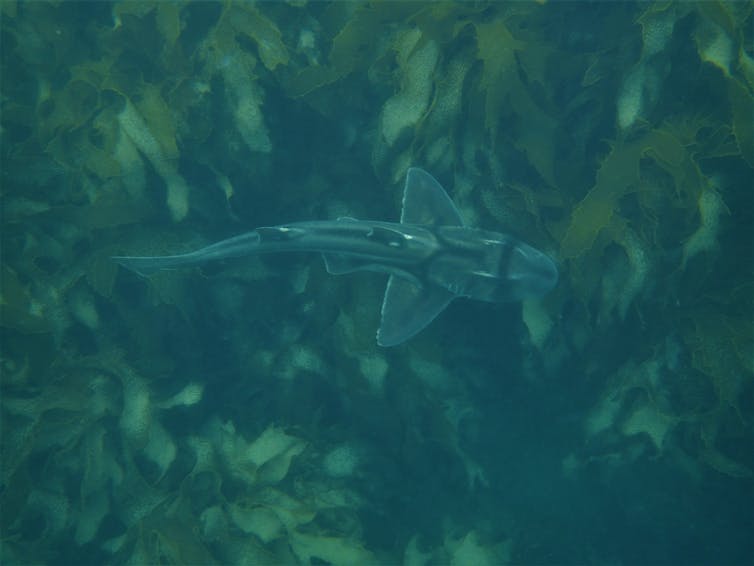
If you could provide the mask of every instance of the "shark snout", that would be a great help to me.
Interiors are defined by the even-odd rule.
[[[518,283],[519,291],[522,296],[540,296],[545,294],[556,286],[558,279],[558,271],[554,262],[550,257],[538,250],[522,242],[518,242],[511,253],[508,269],[508,277]]]

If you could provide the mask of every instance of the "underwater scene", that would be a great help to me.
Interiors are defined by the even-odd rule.
[[[753,2],[92,2],[3,2],[0,6],[1,265],[0,270],[0,560],[4,564],[252,564],[359,565],[616,564],[753,564],[754,558],[754,8]],[[351,269],[350,256],[309,253],[250,255],[140,275],[115,262],[113,256],[163,256],[189,252],[258,228],[345,218],[395,223],[365,236],[391,250],[413,241],[403,183],[412,167],[427,171],[443,186],[464,225],[510,236],[554,260],[558,275],[533,295],[498,303],[450,298],[468,294],[448,282],[445,310],[384,348],[375,337],[387,315],[383,302],[388,275]],[[433,264],[411,264],[420,275],[404,284],[420,295]],[[508,257],[502,264],[506,285],[522,275]],[[403,303],[397,331],[413,319]],[[448,214],[419,223],[434,229]],[[289,229],[263,229],[283,240]]]

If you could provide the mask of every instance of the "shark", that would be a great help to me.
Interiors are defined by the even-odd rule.
[[[346,217],[330,220],[305,221],[259,228],[187,253],[163,256],[114,256],[112,260],[145,277],[162,270],[195,265],[214,260],[277,252],[316,252],[322,255],[326,269],[331,274],[343,274],[361,271],[381,272],[389,275],[382,303],[377,343],[385,347],[401,345],[426,327],[455,299],[461,297],[494,303],[516,301],[543,296],[556,286],[559,272],[552,258],[511,235],[466,226],[454,203],[437,180],[422,168],[412,167],[407,170],[403,194],[400,222],[362,220]]]

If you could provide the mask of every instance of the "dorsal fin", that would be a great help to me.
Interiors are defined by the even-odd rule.
[[[405,183],[401,217],[401,223],[409,224],[430,225],[462,226],[463,222],[460,215],[453,202],[439,183],[428,173],[420,168],[413,167],[408,170]]]

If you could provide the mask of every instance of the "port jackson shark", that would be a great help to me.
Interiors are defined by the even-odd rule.
[[[424,328],[455,298],[462,297],[491,302],[515,301],[544,295],[557,284],[558,270],[550,257],[512,236],[465,226],[456,207],[441,185],[428,173],[419,168],[409,168],[405,183],[400,223],[342,218],[334,220],[299,222],[257,229],[185,254],[154,257],[112,257],[117,263],[144,276],[150,275],[160,270],[198,264],[208,261],[271,252],[317,252],[322,254],[327,271],[332,274],[371,271],[387,273],[389,277],[382,304],[377,341],[380,346],[393,346],[405,342]]]

